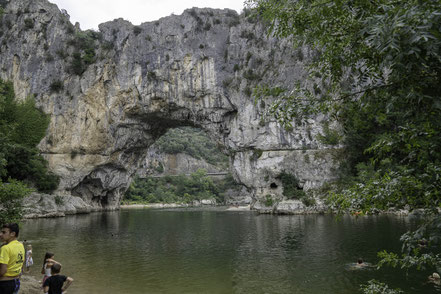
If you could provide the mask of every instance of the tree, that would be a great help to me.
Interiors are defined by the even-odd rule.
[[[438,244],[439,232],[436,228],[441,223],[439,214],[441,183],[441,124],[439,119],[441,112],[441,4],[439,0],[415,0],[403,1],[381,0],[320,0],[248,0],[247,5],[268,25],[270,33],[279,38],[290,38],[296,46],[304,46],[316,53],[316,59],[311,61],[309,69],[311,79],[320,80],[323,85],[319,94],[302,83],[291,89],[281,89],[265,86],[256,89],[255,94],[258,99],[270,98],[276,100],[269,109],[269,114],[275,116],[282,125],[289,126],[294,118],[304,118],[323,111],[341,124],[344,130],[343,140],[349,159],[340,172],[350,180],[330,197],[330,206],[341,211],[356,211],[371,212],[395,207],[422,208],[427,212],[427,222],[415,232],[410,232],[402,237],[404,244],[402,256],[382,252],[383,263],[406,267],[415,266],[419,267],[441,265],[440,256],[429,250]],[[423,251],[419,249],[418,244],[424,238],[430,243]]]
[[[46,160],[40,155],[36,146],[45,135],[49,122],[49,116],[45,114],[40,110],[35,107],[35,102],[33,98],[29,96],[24,102],[16,102],[12,83],[0,80],[0,178],[4,181],[10,178],[27,182],[33,185],[41,192],[50,192],[56,189],[60,178],[48,171]]]
[[[35,107],[35,101],[30,97],[23,102],[16,102],[12,83],[0,80],[0,213],[0,222],[18,221],[22,217],[21,203],[22,199],[32,191],[27,185],[35,186],[39,191],[48,192],[52,191],[57,188],[59,180],[57,176],[49,172],[47,167],[47,163],[40,154],[36,146],[44,136],[49,122],[49,117]]]
[[[16,180],[10,179],[7,183],[3,183],[0,179],[0,224],[3,224],[11,222],[17,222],[21,220],[22,216],[22,199],[31,193],[32,189],[28,188],[25,184],[21,182]]]

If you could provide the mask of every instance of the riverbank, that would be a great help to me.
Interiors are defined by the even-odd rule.
[[[21,277],[20,282],[21,282],[19,294],[41,294],[42,292],[41,285],[39,281],[34,277],[26,274]]]
[[[131,204],[121,205],[120,208],[123,209],[161,209],[180,208],[201,207],[214,207],[214,205],[196,205],[198,206],[193,205],[178,203],[153,203],[149,204]],[[250,205],[246,205],[244,206],[225,206],[225,210],[232,211],[248,211],[252,210]]]
[[[213,207],[217,205],[214,199],[209,199],[198,201],[194,201],[191,203],[156,203],[134,204],[123,204],[119,206],[104,208],[90,205],[81,198],[76,196],[61,196],[37,193],[33,193],[23,201],[24,219],[65,217],[66,215],[85,214],[93,212],[108,211],[112,211],[120,209],[135,209],[139,208],[154,209],[159,209],[201,207]],[[229,203],[226,210],[252,210],[262,214],[287,215],[318,214],[332,213],[324,203],[322,199],[317,199],[316,204],[311,206],[307,206],[299,200],[290,199],[269,204],[261,201],[242,201],[239,203]],[[386,211],[376,211],[368,214],[384,214],[407,215],[421,212],[415,211],[410,212],[408,208],[398,209],[391,208]],[[348,214],[357,215],[363,215],[366,213],[357,211]]]
[[[124,204],[120,205],[121,210],[122,209],[143,208],[159,209],[176,208],[201,207],[211,207],[216,206],[216,201],[214,200],[203,200],[199,201],[194,201],[191,203],[158,203],[128,204]]]

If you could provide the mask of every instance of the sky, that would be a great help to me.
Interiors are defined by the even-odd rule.
[[[214,8],[229,8],[240,12],[243,7],[244,0],[48,0],[52,3],[56,4],[59,9],[64,9],[68,12],[72,23],[79,22],[82,30],[93,29],[97,30],[100,23],[110,21],[121,17],[129,21],[133,24],[138,25],[144,22],[157,20],[162,17],[168,16],[172,14],[180,15],[185,9],[195,7],[203,8],[207,7]]]

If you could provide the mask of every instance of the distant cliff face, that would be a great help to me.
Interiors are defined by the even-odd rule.
[[[39,107],[51,116],[51,122],[46,136],[39,146],[49,163],[51,169],[62,178],[57,194],[78,195],[93,206],[109,208],[117,206],[132,177],[147,155],[146,151],[167,129],[182,126],[201,127],[229,153],[234,176],[252,190],[256,201],[269,194],[280,199],[283,188],[278,176],[283,170],[297,175],[304,190],[317,187],[334,177],[333,170],[338,160],[334,152],[330,152],[314,138],[320,131],[320,117],[294,126],[292,130],[286,131],[274,121],[261,118],[266,103],[255,103],[250,94],[255,85],[266,83],[271,85],[290,86],[304,78],[303,59],[311,58],[309,50],[293,49],[288,41],[279,41],[267,36],[262,25],[253,18],[237,14],[231,10],[191,9],[178,16],[174,15],[137,26],[121,19],[101,24],[98,32],[83,32],[71,25],[67,14],[45,0],[13,0],[7,4],[1,23],[0,50],[0,78],[13,81],[17,97],[21,99],[33,94]]]

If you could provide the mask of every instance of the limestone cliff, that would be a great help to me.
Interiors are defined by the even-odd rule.
[[[260,207],[260,200],[268,194],[282,202],[282,184],[277,177],[283,170],[297,175],[304,190],[318,187],[335,176],[333,169],[339,161],[336,153],[316,140],[316,135],[321,131],[320,124],[324,117],[318,117],[302,123],[295,123],[292,130],[286,131],[275,121],[262,119],[265,103],[255,104],[250,95],[252,89],[258,84],[264,83],[288,87],[305,78],[304,60],[311,58],[311,52],[305,49],[293,49],[288,41],[279,41],[266,35],[264,26],[251,16],[239,15],[232,10],[190,9],[178,16],[174,15],[136,26],[122,19],[101,24],[98,32],[84,32],[70,23],[68,14],[45,0],[15,0],[7,2],[1,22],[0,51],[0,78],[13,81],[18,100],[33,95],[43,111],[51,115],[51,122],[46,136],[39,145],[52,170],[62,178],[57,195],[79,196],[93,207],[111,208],[118,207],[120,199],[139,165],[146,160],[147,150],[167,129],[180,126],[192,126],[202,128],[230,154],[232,171],[236,178],[253,192],[256,207]]]

